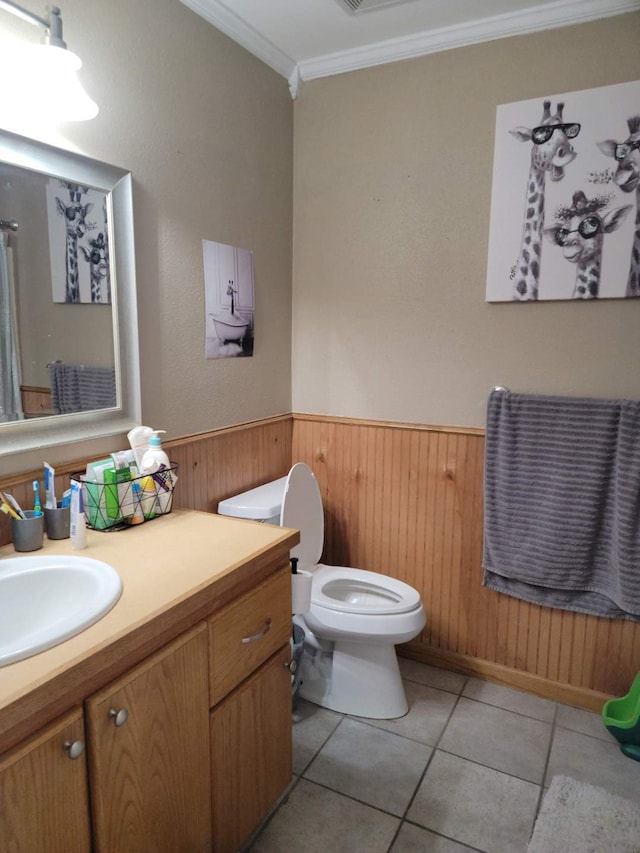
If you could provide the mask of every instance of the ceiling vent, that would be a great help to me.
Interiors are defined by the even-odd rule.
[[[384,7],[410,2],[412,0],[337,0],[338,4],[345,10],[352,14],[358,14]]]

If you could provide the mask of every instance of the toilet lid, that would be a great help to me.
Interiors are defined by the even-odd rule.
[[[307,569],[315,567],[321,558],[324,538],[324,521],[322,499],[316,479],[310,468],[305,463],[296,463],[291,469],[287,478],[282,503],[280,521],[281,526],[300,530],[300,544],[291,550],[290,555],[299,559],[298,569]]]

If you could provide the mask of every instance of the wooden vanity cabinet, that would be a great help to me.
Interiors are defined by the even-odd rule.
[[[95,853],[135,853],[152,850],[156,853],[203,853],[211,850],[210,775],[208,748],[208,671],[206,626],[201,624],[86,701],[85,708],[88,730]]]
[[[89,810],[87,769],[84,727],[82,711],[79,707],[46,728],[0,760],[0,850],[4,853],[34,853],[39,850],[48,853],[91,853],[92,848]]]
[[[235,853],[243,842],[247,841],[290,783],[292,776],[291,675],[288,667],[291,657],[291,588],[290,571],[288,566],[209,619],[211,705],[210,724],[214,853]]]
[[[271,573],[260,572],[263,580],[247,589],[247,578],[242,579],[244,593],[236,597],[221,585],[224,605],[193,609],[193,620],[183,619],[185,631],[129,669],[123,656],[116,671],[124,673],[92,693],[101,682],[88,665],[84,704],[39,730],[0,757],[0,853],[235,853],[265,818],[291,781],[291,612],[290,568],[272,559]],[[128,639],[122,648],[141,660]]]

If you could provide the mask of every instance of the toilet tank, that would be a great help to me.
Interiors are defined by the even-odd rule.
[[[221,501],[218,505],[218,514],[233,517],[258,521],[279,526],[281,508],[287,477],[280,478]]]

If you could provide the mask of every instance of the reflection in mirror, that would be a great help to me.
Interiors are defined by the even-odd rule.
[[[10,309],[4,316],[2,364],[12,364],[12,371],[2,370],[0,386],[0,422],[48,415],[115,407],[116,403],[113,321],[111,309],[107,208],[107,193],[0,162],[0,229],[4,235],[0,240],[0,298]]]
[[[140,420],[140,406],[131,177],[127,171],[0,130],[0,447],[3,452],[19,452],[40,446],[121,432]]]

